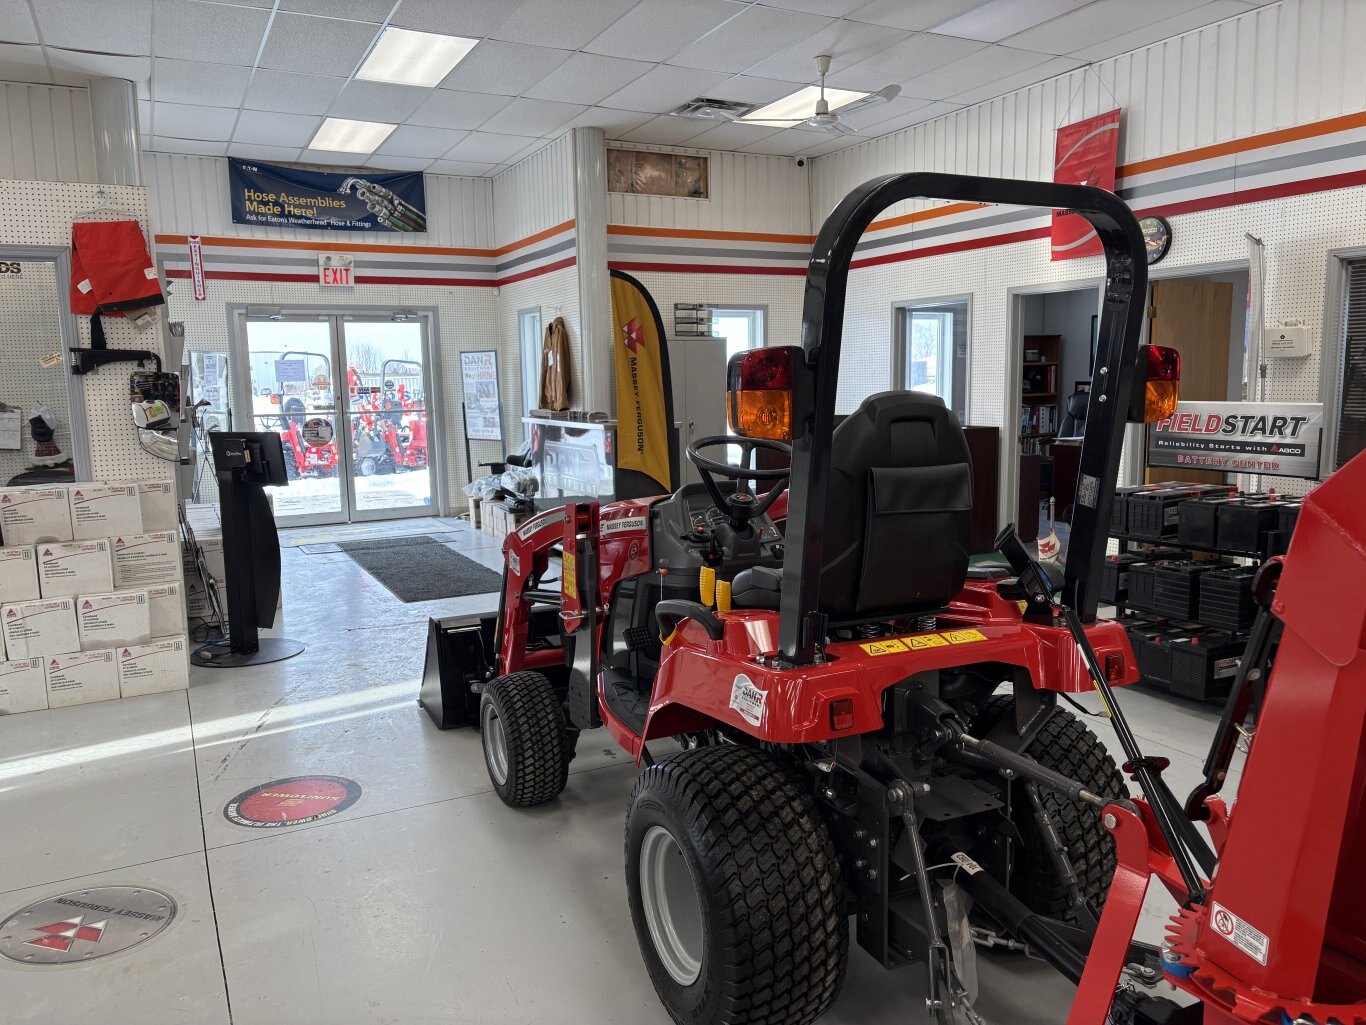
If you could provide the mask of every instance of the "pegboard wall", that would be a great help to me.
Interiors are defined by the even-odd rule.
[[[70,247],[71,223],[78,219],[139,220],[145,237],[149,235],[146,189],[138,187],[23,181],[0,181],[0,237],[10,244]],[[88,450],[94,479],[107,481],[172,479],[173,465],[150,455],[138,447],[138,437],[129,412],[128,373],[135,364],[113,365],[87,375],[79,381],[85,401],[89,437],[70,439],[72,446]],[[105,334],[110,349],[144,349],[164,354],[161,332],[165,309],[159,309],[157,323],[145,332],[138,332],[126,318],[116,316],[104,317]],[[89,317],[78,318],[79,346],[89,346]],[[106,199],[113,211],[91,212]],[[65,296],[66,283],[59,283],[58,290]]]
[[[578,269],[575,265],[500,287],[498,291],[499,356],[500,392],[503,398],[504,424],[508,451],[515,451],[523,443],[524,435],[521,419],[525,405],[521,380],[520,333],[517,314],[524,309],[540,307],[543,333],[557,315],[563,317],[567,327],[570,355],[570,406],[576,409],[583,409],[583,336],[581,330]],[[454,395],[459,396],[458,375],[454,381]]]
[[[63,453],[71,454],[70,413],[66,377],[61,366],[45,369],[40,364],[41,358],[61,349],[60,308],[57,271],[55,263],[24,260],[21,274],[0,276],[0,402],[21,409],[21,447],[17,450],[0,449],[0,484],[30,468],[33,446],[27,424],[34,403],[43,403],[51,409],[57,421],[55,441]],[[9,259],[13,253],[0,258]]]
[[[668,333],[673,331],[673,306],[677,303],[699,303],[745,307],[767,306],[766,341],[768,345],[800,344],[801,308],[805,278],[800,276],[672,273],[630,271],[650,292],[658,307]]]

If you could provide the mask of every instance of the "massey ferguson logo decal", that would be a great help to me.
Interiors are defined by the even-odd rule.
[[[25,941],[26,945],[65,952],[70,951],[77,941],[99,944],[108,923],[106,919],[87,926],[84,923],[86,916],[82,915],[62,921],[38,927],[34,931],[41,934],[38,938]]]
[[[0,918],[0,957],[23,965],[42,966],[81,964],[121,952],[155,938],[171,924],[177,913],[176,900],[158,890],[142,886],[91,887],[46,898]]]
[[[639,345],[644,342],[643,331],[638,319],[633,317],[623,327],[623,343],[628,350],[634,354],[636,353]]]

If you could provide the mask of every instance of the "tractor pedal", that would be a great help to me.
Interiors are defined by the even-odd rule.
[[[623,640],[628,650],[632,652],[646,651],[650,646],[652,639],[652,633],[649,627],[642,626],[632,626],[625,629],[623,633]]]

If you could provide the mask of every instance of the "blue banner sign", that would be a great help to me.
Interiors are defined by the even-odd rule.
[[[422,173],[341,173],[319,172],[229,158],[230,203],[233,223],[343,231],[377,231],[426,232],[425,195]]]

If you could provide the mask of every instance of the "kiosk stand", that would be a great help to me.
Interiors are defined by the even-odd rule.
[[[304,652],[306,645],[289,639],[258,636],[258,630],[273,626],[279,594],[281,565],[278,535],[271,508],[263,490],[265,486],[285,486],[288,482],[281,440],[279,434],[210,432],[209,437],[219,491],[228,602],[229,641],[203,646],[191,655],[194,665],[216,668],[229,668],[281,661]]]

